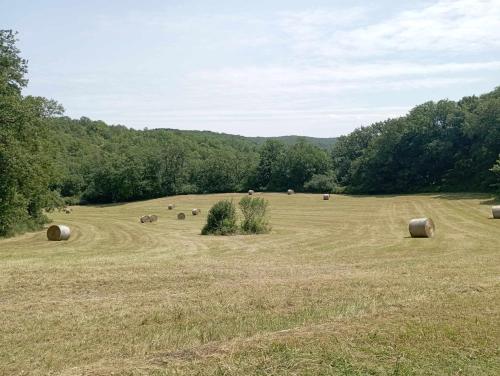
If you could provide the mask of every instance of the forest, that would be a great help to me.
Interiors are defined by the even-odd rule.
[[[458,101],[444,100],[417,105],[405,116],[358,128],[348,135],[328,140],[301,138],[253,138],[208,132],[184,131],[170,129],[134,130],[121,125],[111,125],[84,117],[75,120],[65,116],[63,107],[54,100],[22,94],[27,84],[27,63],[16,45],[16,33],[10,30],[1,30],[0,35],[0,237],[39,228],[48,221],[46,212],[71,204],[109,203],[138,200],[181,194],[225,192],[239,192],[251,189],[262,191],[283,191],[290,188],[300,192],[328,192],[358,194],[376,194],[457,191],[499,192],[500,185],[500,87],[483,95],[465,97]]]

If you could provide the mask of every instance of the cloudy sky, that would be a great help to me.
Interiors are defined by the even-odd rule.
[[[456,100],[465,95],[482,94],[500,85],[500,0],[374,1],[259,0],[139,1],[54,1],[0,0],[0,27],[19,31],[19,45],[29,62],[29,86],[26,93],[53,98],[62,103],[70,117],[85,116],[131,127],[196,129],[250,135],[268,136],[294,134],[327,137],[345,134],[356,127],[403,114],[417,103],[445,98]]]

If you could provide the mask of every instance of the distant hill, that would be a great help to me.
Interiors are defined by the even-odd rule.
[[[202,136],[204,135],[210,137],[217,136],[226,139],[233,139],[243,141],[250,141],[260,146],[267,140],[271,139],[280,141],[287,145],[293,145],[300,139],[304,139],[308,142],[318,147],[325,149],[329,149],[336,142],[337,138],[319,138],[313,137],[292,135],[272,137],[251,137],[224,133],[220,133],[209,131],[185,130],[172,129],[168,128],[167,130],[180,134],[188,134]],[[166,128],[160,128],[155,131],[164,130]]]
[[[291,136],[267,137],[245,137],[253,141],[260,145],[268,139],[278,140],[288,145],[292,145],[296,143],[300,139],[304,139],[310,143],[321,148],[328,149],[336,142],[337,138],[319,138],[303,136],[289,135]]]

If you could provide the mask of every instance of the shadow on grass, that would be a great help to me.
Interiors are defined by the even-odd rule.
[[[88,203],[80,204],[79,206],[89,207],[94,208],[103,208],[119,206],[125,205],[126,204],[131,202],[117,202],[115,203],[107,203],[103,204],[91,203],[93,204]]]
[[[435,199],[452,200],[467,200],[471,199],[480,200],[480,205],[500,205],[500,197],[496,197],[491,193],[463,192],[451,192],[449,193],[429,192],[427,193],[413,193],[391,194],[340,194],[340,195],[357,199],[370,198],[390,199],[391,198],[406,196],[420,196],[427,197]]]
[[[339,194],[346,197],[359,198],[391,198],[409,196],[416,196],[429,197],[437,199],[457,200],[472,199],[494,199],[493,194],[489,193],[462,192],[445,192],[447,193],[439,192],[417,192],[413,193],[409,193],[391,194],[392,193],[384,194]]]
[[[479,202],[482,205],[492,205],[500,202],[498,198],[496,198],[490,193],[471,193],[467,192],[465,193],[440,193],[432,196],[432,198],[438,199],[451,200],[459,200],[476,199],[483,200]]]
[[[479,203],[482,205],[500,205],[500,198],[496,197],[498,198],[492,198],[488,200],[482,201]]]

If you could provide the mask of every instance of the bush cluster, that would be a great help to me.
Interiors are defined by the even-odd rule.
[[[237,229],[236,216],[236,210],[232,201],[222,200],[213,205],[211,209],[209,210],[206,223],[202,230],[202,235],[207,235],[211,234],[216,235],[228,235],[236,233]]]
[[[240,226],[242,232],[249,234],[256,234],[265,233],[269,231],[269,227],[268,222],[266,217],[266,213],[268,205],[268,202],[262,198],[243,197],[239,204],[241,211],[243,215],[243,219]]]
[[[268,202],[262,198],[245,197],[239,201],[239,206],[243,217],[239,227],[237,224],[236,207],[232,201],[224,200],[218,202],[212,206],[208,213],[207,222],[201,231],[202,235],[230,235],[239,232],[246,234],[259,234],[268,232],[270,229],[266,215]]]

